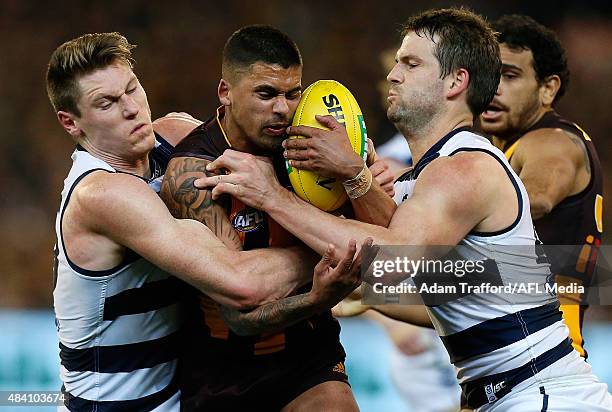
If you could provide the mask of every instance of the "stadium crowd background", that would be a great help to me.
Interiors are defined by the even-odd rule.
[[[514,13],[527,14],[556,31],[566,48],[571,74],[570,88],[558,107],[559,111],[585,128],[597,146],[604,170],[604,244],[611,244],[612,210],[606,202],[612,188],[612,155],[610,102],[612,97],[612,3],[604,1],[479,1],[449,2],[428,0],[370,2],[336,0],[332,1],[194,1],[176,2],[133,0],[118,2],[56,0],[48,5],[35,1],[0,0],[0,6],[0,154],[0,182],[3,193],[0,197],[0,266],[2,273],[0,292],[0,313],[16,309],[50,309],[52,305],[52,266],[55,218],[62,182],[69,168],[73,142],[58,124],[47,98],[44,86],[44,74],[50,54],[62,42],[86,32],[119,31],[136,45],[136,71],[147,92],[154,119],[170,111],[186,111],[204,120],[218,104],[216,89],[220,75],[220,56],[224,41],[233,31],[246,24],[267,23],[286,31],[300,46],[304,60],[303,86],[319,79],[334,79],[343,83],[354,93],[364,112],[370,135],[379,145],[395,131],[386,120],[376,86],[383,75],[378,54],[398,41],[401,24],[411,13],[428,8],[465,5],[493,20],[503,14]],[[612,307],[592,308],[586,318],[612,323]]]

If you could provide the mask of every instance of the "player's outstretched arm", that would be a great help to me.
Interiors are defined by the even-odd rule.
[[[230,250],[205,226],[199,222],[189,219],[178,220],[173,217],[158,196],[142,180],[127,174],[96,172],[84,180],[78,193],[77,200],[83,212],[87,229],[100,234],[132,250],[150,262],[193,285],[220,303],[235,308],[251,308],[268,301],[286,296],[310,279],[313,272],[295,262],[309,259],[308,253],[298,248],[256,250],[247,252]]]
[[[214,198],[226,193],[240,199],[245,203],[265,211],[277,222],[318,253],[323,254],[330,242],[342,252],[351,238],[361,242],[368,237],[372,237],[376,245],[455,245],[472,230],[495,231],[510,225],[515,220],[518,207],[516,192],[505,171],[492,156],[478,152],[462,153],[434,160],[421,174],[415,185],[412,197],[401,204],[397,209],[388,228],[348,219],[343,219],[320,210],[301,199],[278,184],[272,166],[267,162],[248,154],[227,150],[223,155],[208,165],[208,169],[225,168],[231,171],[229,175],[199,178],[195,184],[201,187],[214,187],[212,194]]]
[[[376,305],[370,308],[392,319],[424,327],[433,328],[433,325],[426,309],[425,305],[406,305],[389,304],[385,305]]]
[[[329,245],[323,257],[315,267],[312,288],[310,292],[285,298],[277,301],[266,304],[248,312],[241,312],[231,308],[221,307],[221,312],[228,326],[238,335],[247,336],[276,332],[330,308],[354,290],[360,279],[361,251],[355,257],[356,249],[356,242],[352,239],[348,245],[346,253],[338,261],[333,245]],[[373,239],[366,239],[363,246],[370,246]],[[337,261],[337,265],[331,266]]]
[[[284,212],[278,215],[282,222],[272,217],[280,224],[303,241],[307,245],[320,255],[324,254],[329,243],[333,243],[337,250],[344,252],[350,239],[358,239],[359,244],[371,236],[378,240],[386,232],[385,228],[351,220],[338,218],[305,202],[296,195],[282,187],[277,180],[273,166],[269,160],[249,154],[227,149],[223,155],[206,166],[208,170],[226,169],[231,172],[227,175],[199,178],[194,183],[198,188],[212,188],[212,198],[216,199],[225,193],[235,197],[247,204],[258,209],[274,213],[283,208]],[[362,227],[358,233],[354,231],[356,225]]]
[[[433,328],[433,324],[424,305],[418,305],[410,304],[408,305],[400,304],[370,305],[362,303],[363,297],[360,288],[358,288],[332,308],[332,312],[335,317],[351,317],[360,315],[372,310],[377,312],[385,317],[423,327]]]

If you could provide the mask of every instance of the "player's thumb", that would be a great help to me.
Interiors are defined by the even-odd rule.
[[[330,130],[334,130],[341,126],[338,122],[333,116],[329,115],[316,115],[315,117],[318,122],[322,125],[330,129]]]
[[[376,153],[372,139],[368,138],[367,139],[367,156],[366,163],[369,167],[370,166],[375,163],[378,158],[377,154]]]

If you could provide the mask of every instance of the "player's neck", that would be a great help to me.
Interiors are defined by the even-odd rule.
[[[541,106],[538,110],[533,113],[533,115],[528,118],[524,125],[524,126],[521,131],[523,133],[530,129],[531,128],[547,113],[553,110],[552,107],[548,106]]]
[[[555,109],[549,106],[542,106],[530,115],[522,122],[520,127],[509,129],[502,133],[497,132],[492,138],[492,143],[502,151],[506,149],[514,142],[530,130],[536,123],[540,121],[545,114]]]
[[[82,147],[91,155],[105,162],[118,171],[128,173],[148,179],[151,175],[150,165],[149,161],[148,154],[145,154],[141,157],[133,159],[127,159],[105,152],[99,150],[93,146],[89,145],[85,142],[81,142]]]
[[[232,119],[231,114],[226,109],[225,115],[220,120],[220,122],[226,137],[232,149],[243,152],[256,154],[259,150],[245,135],[242,129]]]
[[[417,131],[410,134],[407,139],[413,158],[413,164],[417,163],[429,149],[445,136],[454,130],[463,127],[471,127],[473,124],[472,118],[464,115],[459,115],[450,117],[437,119],[431,122],[426,126]]]

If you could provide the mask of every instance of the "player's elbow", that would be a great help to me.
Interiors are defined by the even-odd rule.
[[[232,301],[227,306],[240,311],[250,310],[263,304],[270,300],[270,292],[267,287],[263,282],[255,282],[249,271],[234,271],[235,275],[233,278],[235,281],[232,287]]]
[[[231,294],[229,294],[223,303],[223,305],[236,310],[241,311],[245,311],[250,310],[260,305],[261,300],[256,290],[254,290],[246,285],[235,285],[231,291]]]
[[[533,220],[536,220],[550,213],[554,207],[554,203],[546,196],[542,195],[534,195],[530,200],[530,209]]]

